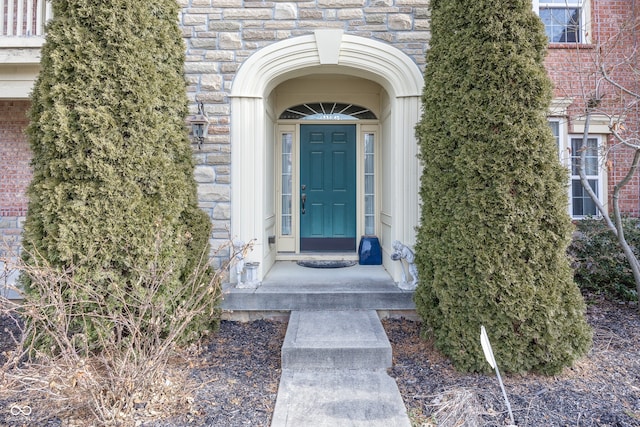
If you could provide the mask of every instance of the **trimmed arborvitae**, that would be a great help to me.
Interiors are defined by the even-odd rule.
[[[487,328],[499,366],[506,371],[556,373],[586,353],[591,343],[591,333],[584,316],[585,304],[575,284],[565,251],[570,241],[572,226],[567,213],[567,173],[559,163],[555,145],[545,117],[551,99],[552,87],[543,65],[547,44],[542,25],[528,0],[432,0],[432,37],[428,54],[423,97],[423,116],[417,127],[421,157],[424,167],[421,183],[422,212],[416,247],[420,284],[416,294],[417,310],[434,336],[436,346],[449,356],[458,369],[466,371],[486,371],[491,369],[485,360],[479,339],[481,324]]]
[[[24,259],[29,264],[39,263],[41,259],[54,269],[73,269],[74,278],[104,286],[104,304],[109,304],[109,286],[122,286],[133,292],[142,283],[162,283],[157,303],[164,310],[173,311],[181,301],[162,300],[162,295],[176,295],[171,291],[190,276],[203,257],[208,258],[208,240],[211,226],[207,216],[197,206],[192,154],[185,126],[187,102],[183,73],[184,47],[177,21],[178,6],[175,0],[142,1],[138,0],[60,0],[53,2],[53,19],[48,25],[46,42],[42,50],[41,71],[33,90],[28,133],[33,156],[33,179],[28,191],[29,209],[23,232]],[[30,278],[23,276],[23,282],[29,291]],[[201,319],[200,327],[211,322]],[[162,278],[148,277],[162,273]]]

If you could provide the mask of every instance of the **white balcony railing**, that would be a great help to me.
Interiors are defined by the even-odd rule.
[[[0,37],[17,37],[44,36],[44,32],[45,24],[52,15],[50,0],[0,0],[0,19]]]

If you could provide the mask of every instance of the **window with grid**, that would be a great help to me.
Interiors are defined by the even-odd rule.
[[[580,180],[579,171],[579,167],[581,155],[581,150],[585,150],[585,162],[583,167],[589,185],[599,199],[600,197],[600,183],[601,179],[600,175],[599,156],[598,152],[599,148],[599,143],[598,138],[588,138],[585,146],[581,149],[583,141],[581,137],[570,138],[571,146],[571,215],[575,218],[581,218],[589,216],[597,216],[599,213],[595,204],[585,190]]]
[[[583,33],[583,24],[584,0],[542,0],[538,3],[539,11],[539,16],[545,26],[545,30],[550,43],[582,43],[584,38]]]
[[[364,154],[365,158],[364,167],[364,184],[365,189],[364,193],[365,201],[364,209],[365,229],[365,235],[375,235],[375,166],[374,133],[366,133],[364,136]]]
[[[555,118],[550,118],[548,122],[554,138],[558,152],[560,162],[569,169],[569,212],[572,218],[576,219],[599,215],[597,208],[585,190],[580,180],[578,167],[580,160],[582,141],[582,137],[566,135],[566,122]],[[606,197],[604,187],[603,169],[600,165],[599,153],[600,137],[591,135],[587,140],[585,156],[585,171],[589,185],[600,200]]]
[[[560,137],[560,122],[556,120],[548,120],[548,124],[551,129],[556,144],[556,148],[559,154],[560,152],[561,154]]]
[[[293,133],[283,133],[281,139],[282,144],[281,155],[281,235],[292,235],[292,219],[293,215],[292,208],[293,188],[292,179],[293,169],[292,165]]]

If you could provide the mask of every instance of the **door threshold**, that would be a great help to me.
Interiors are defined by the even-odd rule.
[[[350,252],[306,252],[294,254],[295,253],[284,253],[276,255],[276,261],[287,261],[310,260],[359,260],[357,252]]]

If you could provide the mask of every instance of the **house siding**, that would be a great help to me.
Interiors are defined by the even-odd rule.
[[[293,37],[311,34],[318,29],[336,28],[350,34],[380,41],[391,45],[405,53],[423,70],[430,35],[428,0],[314,0],[275,2],[244,0],[179,0],[181,10],[178,18],[182,29],[186,49],[185,76],[191,111],[196,112],[196,102],[202,102],[211,121],[208,135],[201,147],[194,146],[199,203],[211,218],[213,226],[211,242],[214,249],[228,241],[231,227],[231,153],[233,148],[230,122],[231,114],[230,91],[236,72],[248,57],[265,46]],[[0,257],[19,250],[19,237],[27,206],[25,191],[31,176],[29,167],[30,155],[24,130],[27,124],[26,113],[30,103],[26,100],[0,100],[0,236],[8,245],[0,245]],[[584,107],[582,81],[588,81],[596,44],[611,39],[618,31],[621,22],[633,15],[639,17],[640,4],[630,0],[604,1],[591,1],[591,44],[571,45],[551,45],[546,61],[549,76],[555,81],[555,98],[571,98],[575,101],[569,106],[567,118],[577,115]],[[623,191],[621,206],[626,215],[640,216],[640,179],[636,176]],[[631,158],[629,150],[616,150],[609,166],[608,190],[610,195],[614,184],[622,177]],[[612,60],[621,58],[627,48],[634,48],[633,40],[612,53]],[[627,117],[628,127],[639,127],[638,111]],[[630,71],[615,76],[625,82],[633,82],[635,76]],[[213,264],[220,265],[227,257],[228,253],[217,253]]]
[[[587,100],[594,93],[594,69],[596,60],[604,61],[608,68],[632,56],[639,40],[637,30],[629,31],[628,26],[640,17],[640,3],[628,0],[617,1],[591,1],[589,44],[550,44],[546,61],[546,68],[555,85],[554,94],[555,98],[569,98],[573,101],[567,110],[568,132],[574,134],[575,117],[583,116]],[[625,176],[633,156],[633,149],[618,146],[615,150],[610,151],[607,164],[603,165],[607,170],[607,192],[611,197],[615,185]],[[620,208],[626,215],[640,217],[640,178],[637,173],[621,192]],[[631,68],[615,67],[610,74],[613,79],[640,94],[640,83]],[[620,115],[620,98],[613,95],[612,91],[608,90],[602,100],[599,110]],[[640,129],[640,105],[632,110],[627,110],[624,115],[625,125],[628,129]],[[603,135],[608,150],[616,143],[611,135]],[[626,25],[626,30],[620,31]]]
[[[27,210],[27,203],[26,190],[31,178],[30,163],[31,155],[25,132],[28,121],[27,113],[30,103],[25,100],[0,100],[0,257],[14,256],[18,254],[20,247],[19,243],[22,226]]]
[[[202,102],[210,119],[208,136],[200,148],[195,148],[196,178],[199,184],[199,205],[212,217],[213,231],[211,242],[214,249],[229,241],[231,225],[231,209],[230,205],[232,137],[230,123],[231,111],[229,95],[236,72],[249,56],[265,46],[293,37],[311,34],[318,29],[340,29],[349,34],[378,40],[391,45],[402,51],[423,70],[429,37],[427,0],[327,0],[284,2],[274,2],[231,0],[192,0],[179,2],[182,8],[179,18],[186,46],[185,78],[192,112],[196,112],[196,102]],[[228,253],[217,253],[214,258],[214,264],[221,265]]]

